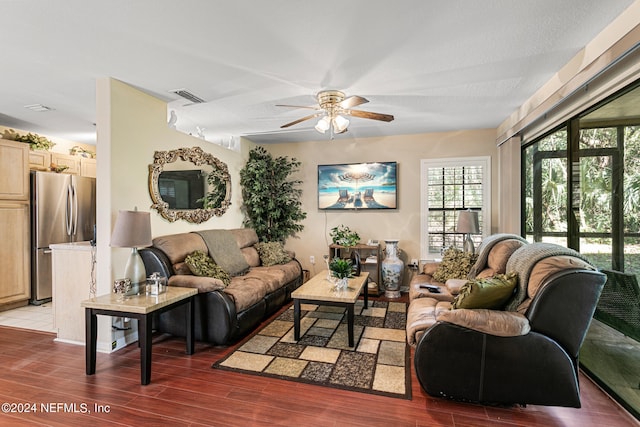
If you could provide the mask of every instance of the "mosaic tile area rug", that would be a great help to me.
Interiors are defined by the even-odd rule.
[[[301,304],[301,338],[297,343],[294,339],[293,323],[293,305],[256,333],[244,341],[238,348],[223,359],[213,364],[214,368],[270,377],[405,399],[411,399],[410,368],[410,351],[406,343],[405,327],[406,317],[406,303],[370,301],[369,308],[364,310],[362,300],[356,302],[354,324],[354,347],[348,347],[346,310],[338,307],[305,304]]]

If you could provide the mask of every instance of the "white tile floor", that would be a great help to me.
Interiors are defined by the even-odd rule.
[[[0,325],[50,332],[56,332],[53,327],[53,320],[52,303],[49,302],[38,306],[34,305],[29,305],[11,310],[0,312]]]

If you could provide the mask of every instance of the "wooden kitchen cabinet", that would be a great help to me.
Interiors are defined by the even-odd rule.
[[[86,177],[91,177],[96,178],[97,173],[96,168],[96,158],[80,158],[80,175]]]
[[[30,297],[30,235],[29,202],[0,200],[0,223],[2,239],[0,237],[0,271],[3,275],[0,279],[0,311],[27,305]]]
[[[51,164],[59,166],[66,166],[69,168],[65,170],[62,172],[74,175],[80,175],[81,167],[81,157],[66,154],[51,152]]]
[[[0,139],[0,200],[19,200],[28,202],[29,198],[29,146],[25,143],[2,139]]]
[[[45,171],[50,170],[51,160],[51,153],[47,151],[41,150],[29,150],[29,165],[31,170]]]
[[[0,273],[0,311],[26,305],[30,297],[30,232],[29,185],[29,148],[28,144],[8,140],[0,139]]]

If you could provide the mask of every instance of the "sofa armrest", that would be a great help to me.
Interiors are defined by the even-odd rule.
[[[183,275],[177,274],[170,277],[168,281],[169,286],[192,288],[198,289],[199,294],[218,290],[223,290],[225,287],[224,283],[219,279],[211,277],[190,275]]]
[[[147,275],[157,272],[162,276],[169,277],[175,273],[168,257],[163,251],[154,247],[140,248],[139,253],[143,261]]]
[[[445,283],[445,285],[450,293],[453,295],[458,295],[462,286],[466,284],[468,281],[468,279],[448,279]]]
[[[457,309],[442,312],[438,314],[437,321],[450,323],[490,335],[506,337],[525,335],[529,333],[531,329],[528,319],[520,313],[495,310],[481,309]]]

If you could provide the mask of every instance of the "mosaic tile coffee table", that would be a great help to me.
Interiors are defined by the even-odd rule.
[[[300,338],[300,304],[304,303],[345,307],[347,311],[348,333],[348,343],[349,347],[354,347],[354,306],[364,288],[364,309],[368,309],[368,272],[361,272],[360,276],[348,279],[348,285],[346,289],[337,289],[332,283],[327,280],[328,272],[325,270],[316,275],[297,289],[292,292],[291,296],[294,301],[294,338],[297,342]]]

